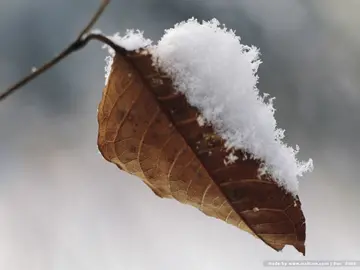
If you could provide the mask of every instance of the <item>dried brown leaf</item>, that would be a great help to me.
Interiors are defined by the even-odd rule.
[[[240,157],[235,163],[226,165],[223,161],[228,154],[224,147],[224,142],[210,126],[200,126],[197,121],[199,114],[196,108],[190,106],[184,95],[174,90],[171,80],[164,74],[155,69],[148,51],[142,50],[138,52],[116,53],[108,82],[104,89],[98,112],[99,131],[98,140],[98,147],[105,159],[115,164],[121,169],[140,178],[159,196],[165,198],[173,198],[185,204],[189,204],[197,208],[207,215],[218,218],[252,234],[260,239],[277,251],[282,250],[285,245],[292,245],[300,252],[305,253],[305,220],[299,199],[284,191],[268,176],[259,178],[258,173],[260,160],[242,159],[243,153],[237,150],[236,155]]]

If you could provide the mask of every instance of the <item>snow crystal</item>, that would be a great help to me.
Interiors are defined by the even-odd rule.
[[[263,169],[274,177],[280,186],[296,195],[298,188],[298,177],[313,169],[312,160],[301,162],[297,160],[298,146],[295,150],[282,142],[285,130],[277,129],[274,114],[273,99],[269,99],[267,94],[261,95],[257,87],[258,78],[257,70],[261,62],[259,58],[259,51],[256,47],[240,44],[240,37],[236,36],[234,31],[229,30],[215,19],[201,23],[192,18],[185,22],[178,23],[172,28],[167,30],[157,45],[151,48],[154,63],[164,71],[171,76],[177,90],[185,94],[189,103],[199,109],[206,122],[212,124],[215,130],[226,142],[226,146],[230,149],[241,149],[251,153],[252,158],[258,158],[264,161]],[[232,162],[234,157],[230,156]]]
[[[224,164],[227,165],[225,166],[230,165],[236,162],[237,159],[238,161],[238,157],[234,154],[234,151],[231,152],[225,157]]]
[[[284,130],[278,129],[274,115],[273,98],[269,98],[268,94],[260,94],[257,85],[258,79],[257,70],[261,62],[259,58],[259,50],[255,47],[241,44],[240,39],[233,30],[229,30],[215,19],[200,23],[194,18],[177,24],[172,28],[167,30],[157,45],[151,45],[151,40],[144,38],[142,32],[131,30],[122,38],[118,33],[111,37],[112,41],[128,50],[135,50],[147,46],[152,54],[154,64],[168,74],[172,79],[177,90],[185,94],[189,103],[198,109],[201,115],[198,119],[199,124],[211,124],[218,135],[226,141],[226,146],[230,154],[224,159],[225,165],[234,162],[239,158],[234,155],[234,150],[242,149],[251,154],[247,158],[260,159],[264,161],[259,170],[259,174],[267,173],[272,175],[278,184],[296,196],[298,189],[298,177],[313,169],[313,164],[311,158],[306,162],[296,160],[296,155],[299,150],[298,146],[294,149],[281,141],[284,137]],[[106,72],[106,83],[111,68],[114,51],[109,47],[110,56],[106,58],[107,63]]]

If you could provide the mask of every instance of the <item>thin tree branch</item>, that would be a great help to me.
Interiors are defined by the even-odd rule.
[[[104,11],[107,6],[110,2],[110,0],[102,0],[102,1],[98,9],[91,19],[87,26],[85,27],[79,35],[78,38],[78,40],[82,38],[84,35],[88,33]]]
[[[102,42],[113,48],[117,51],[121,53],[126,51],[115,44],[109,39],[101,34],[89,33],[89,32],[101,15],[111,0],[102,0],[102,1],[98,9],[89,22],[80,33],[75,41],[72,43],[54,58],[49,61],[35,71],[30,74],[10,87],[4,92],[0,96],[0,102],[20,88],[40,75],[52,67],[72,53],[81,49],[91,40],[97,40]]]

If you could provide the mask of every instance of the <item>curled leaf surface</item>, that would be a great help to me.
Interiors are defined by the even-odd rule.
[[[277,251],[282,250],[285,245],[292,245],[301,253],[305,254],[305,220],[299,199],[278,186],[269,175],[259,176],[260,160],[246,159],[247,154],[240,151],[234,152],[238,159],[227,162],[229,154],[224,141],[216,134],[211,126],[202,124],[198,120],[200,116],[197,109],[189,105],[184,95],[174,89],[171,78],[153,66],[149,51],[143,50],[115,53],[110,74],[98,110],[99,133],[98,138],[98,147],[105,159],[115,164],[121,169],[142,179],[159,197],[176,199],[182,203],[192,205],[207,215],[220,219],[254,235]]]

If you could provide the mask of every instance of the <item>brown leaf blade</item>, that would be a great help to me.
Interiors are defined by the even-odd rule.
[[[224,147],[224,141],[215,134],[212,127],[199,125],[196,119],[200,113],[188,104],[185,96],[175,91],[169,78],[153,67],[150,54],[144,50],[140,52],[129,52],[124,55],[115,54],[112,69],[107,85],[104,89],[98,112],[99,131],[98,138],[98,147],[105,159],[115,164],[124,171],[139,177],[160,197],[173,198],[185,204],[190,204],[209,216],[215,217],[238,227],[256,236],[277,251],[282,250],[285,245],[292,245],[305,255],[305,220],[299,199],[285,192],[269,177],[258,178],[259,161],[239,158],[234,164],[224,165],[224,159],[228,154]],[[237,157],[244,155],[241,151],[237,151]]]

